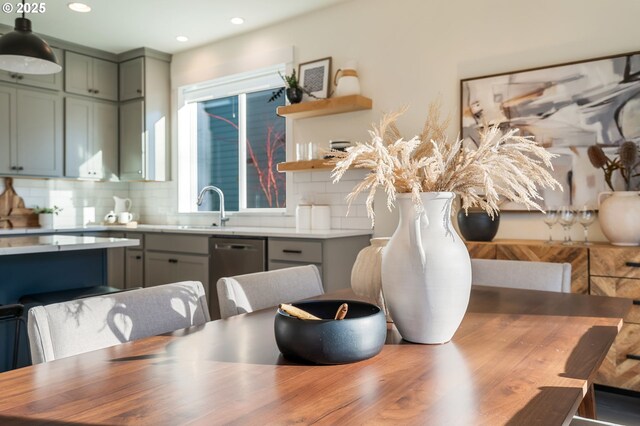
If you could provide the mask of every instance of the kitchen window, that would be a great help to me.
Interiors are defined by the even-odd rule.
[[[195,202],[197,193],[205,186],[212,185],[219,187],[223,191],[226,211],[284,211],[286,204],[286,176],[276,170],[277,163],[286,161],[286,120],[276,115],[276,108],[284,104],[284,95],[269,103],[274,91],[283,86],[277,71],[284,73],[284,66],[242,74],[181,89],[183,105],[179,113],[180,149],[188,149],[188,161],[180,161],[180,211],[187,212],[219,211],[219,197],[213,192],[207,193],[201,205],[197,206]]]

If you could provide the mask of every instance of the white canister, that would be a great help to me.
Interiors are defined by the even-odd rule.
[[[317,230],[331,230],[331,215],[330,206],[326,205],[313,205],[312,208],[311,217],[312,229]]]
[[[296,207],[296,231],[306,230],[310,230],[312,221],[312,205],[307,205],[301,204]]]

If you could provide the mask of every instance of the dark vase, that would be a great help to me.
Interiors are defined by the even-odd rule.
[[[491,241],[495,236],[499,227],[500,217],[497,213],[493,219],[484,211],[473,211],[469,210],[467,215],[463,208],[458,212],[457,219],[459,229],[463,237],[468,241]]]
[[[293,104],[300,103],[302,100],[303,92],[300,88],[296,87],[297,88],[287,88],[286,90],[286,94],[287,98],[291,104]]]

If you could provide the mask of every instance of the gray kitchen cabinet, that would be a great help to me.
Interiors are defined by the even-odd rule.
[[[3,156],[0,160],[0,173],[19,175],[53,177],[62,175],[63,154],[62,133],[62,99],[60,95],[55,93],[44,91],[10,87],[0,85],[0,104],[2,128],[0,130],[0,152]]]
[[[188,280],[193,280],[202,282],[206,294],[209,295],[209,237],[192,235],[177,234],[173,235],[149,233],[145,235],[144,274],[145,287]]]
[[[32,74],[24,74],[2,70],[0,70],[0,81],[4,81],[26,86],[30,86],[59,91],[62,90],[62,84],[64,72],[60,72],[53,74],[40,75]],[[58,60],[62,63],[64,59],[63,51],[56,48],[51,48],[55,53]],[[63,63],[63,70],[65,68]]]
[[[145,93],[144,66],[145,58],[142,57],[137,58],[122,62],[119,65],[119,79],[120,83],[119,90],[119,97],[120,101],[126,101],[139,98],[144,97]]]
[[[118,65],[114,62],[96,58],[76,53],[69,51],[65,51],[65,92],[96,98],[113,101],[118,101]]]
[[[117,104],[113,103],[68,97],[65,100],[65,176],[104,179],[109,179],[117,175],[118,168],[118,109]]]
[[[127,288],[144,287],[144,254],[143,250],[133,249],[128,249],[127,247],[125,257],[125,287]]]
[[[325,292],[328,292],[350,287],[351,269],[360,250],[369,245],[370,235],[325,239],[268,238],[268,269],[273,270],[312,264],[316,265],[320,272]]]
[[[146,56],[132,59],[122,63],[126,65],[121,70],[122,81],[120,87],[126,99],[134,99],[122,103],[120,109],[120,180],[137,180],[164,181],[169,179],[169,173],[170,133],[169,129],[170,115],[170,62],[152,57]],[[142,86],[140,87],[140,60],[142,60]],[[132,98],[137,91],[141,90],[141,94]],[[139,61],[134,64],[126,64],[133,61]]]

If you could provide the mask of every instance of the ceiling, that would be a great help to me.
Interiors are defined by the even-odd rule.
[[[259,28],[347,0],[83,0],[93,10],[88,13],[72,12],[67,6],[69,0],[46,1],[46,12],[42,14],[30,14],[26,17],[32,20],[34,33],[45,35],[118,54],[139,47],[147,47],[169,53],[174,53]],[[0,23],[12,26],[17,14],[0,13]],[[242,17],[246,22],[241,25],[232,25],[229,20],[234,17]],[[177,35],[187,36],[190,41],[182,43],[176,40]]]

